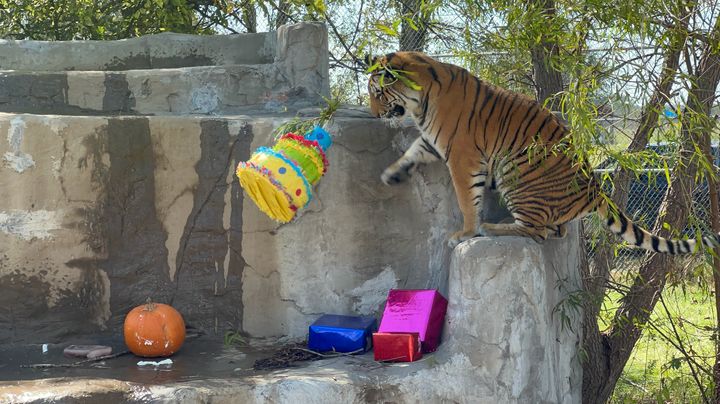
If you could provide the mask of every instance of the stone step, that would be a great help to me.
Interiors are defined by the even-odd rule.
[[[93,115],[225,114],[278,112],[323,104],[322,98],[329,96],[329,78],[327,48],[327,32],[324,25],[315,22],[281,26],[276,33],[224,36],[192,36],[171,34],[145,37],[124,41],[94,42],[62,42],[0,41],[0,112],[15,112],[41,114]]]
[[[268,33],[204,36],[169,33],[163,33],[135,38],[112,41],[42,41],[20,40],[0,40],[0,51],[3,56],[0,60],[0,70],[45,71],[84,70],[122,70],[168,68],[198,66],[240,64],[257,64],[272,63],[276,54],[276,33]]]
[[[322,101],[320,95],[300,83],[291,83],[281,64],[209,66],[105,72],[97,71],[31,72],[9,71],[0,71],[0,111],[41,114],[92,115],[120,114],[129,115],[198,114],[232,114],[252,112],[277,112],[319,105]]]

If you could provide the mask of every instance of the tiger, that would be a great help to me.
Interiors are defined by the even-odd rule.
[[[448,244],[453,249],[462,241],[481,236],[514,236],[529,237],[540,243],[549,238],[565,238],[568,223],[596,212],[610,230],[631,245],[647,250],[671,254],[685,254],[694,252],[700,241],[706,248],[720,245],[720,233],[711,237],[704,236],[698,239],[669,239],[654,235],[636,224],[610,201],[588,163],[579,160],[571,141],[569,128],[559,117],[528,96],[487,83],[459,66],[438,61],[421,52],[400,51],[380,56],[369,56],[363,62],[369,73],[368,89],[370,112],[375,118],[411,118],[421,133],[400,158],[385,169],[381,176],[382,183],[393,185],[406,181],[421,164],[443,161],[448,168],[457,200],[463,219],[463,228],[449,237]],[[481,221],[484,196],[489,191],[498,192],[511,216],[511,223],[490,223]]]

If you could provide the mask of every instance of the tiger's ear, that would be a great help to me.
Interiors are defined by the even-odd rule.
[[[364,59],[365,69],[366,69],[366,73],[371,73],[378,69],[379,65],[378,64],[378,60],[377,56],[373,56],[369,54],[367,54]]]

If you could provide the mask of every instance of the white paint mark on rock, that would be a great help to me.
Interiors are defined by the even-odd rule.
[[[7,166],[15,170],[16,172],[21,173],[35,166],[35,163],[31,155],[24,153],[20,150],[24,136],[26,125],[21,117],[16,117],[11,120],[7,138],[10,151],[5,153],[4,158]]]
[[[54,156],[50,156],[51,162],[52,174],[55,179],[58,180],[60,179],[60,173],[62,166],[62,160]]]
[[[369,315],[375,313],[380,305],[384,302],[390,289],[397,287],[397,277],[392,269],[389,265],[384,268],[382,272],[375,277],[366,281],[361,285],[349,292],[349,295],[355,298],[353,305],[354,312],[364,315]]]
[[[104,330],[107,328],[106,322],[111,318],[110,301],[110,291],[111,283],[106,271],[101,269],[97,269],[100,281],[102,285],[99,299],[99,309],[96,318],[92,321]]]
[[[15,210],[7,212],[0,211],[0,231],[10,235],[16,236],[24,240],[41,239],[47,239],[52,238],[52,231],[61,229],[62,217],[62,212],[42,210],[32,211]]]
[[[33,119],[38,121],[44,125],[50,128],[54,133],[59,135],[61,131],[62,131],[68,127],[67,120],[62,119],[58,119],[57,117],[45,115],[40,115],[36,116],[33,116]],[[87,86],[87,81],[85,81],[85,85]]]

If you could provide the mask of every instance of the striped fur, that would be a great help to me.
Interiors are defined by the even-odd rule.
[[[574,159],[574,154],[567,127],[552,113],[530,98],[486,83],[459,67],[439,62],[419,52],[397,52],[370,60],[369,64],[382,66],[371,73],[368,86],[371,111],[377,117],[411,116],[422,133],[400,159],[385,170],[381,178],[387,185],[405,181],[420,164],[443,160],[449,169],[464,221],[463,228],[451,236],[449,243],[453,247],[462,241],[480,235],[511,235],[531,237],[538,241],[565,235],[565,224],[595,211],[603,218],[610,230],[632,245],[649,250],[672,254],[683,254],[695,251],[699,241],[708,247],[720,246],[720,235],[694,240],[670,240],[653,235],[635,224],[624,214],[609,206],[591,169]],[[498,189],[514,219],[513,223],[492,224],[480,222],[484,193],[491,188]],[[399,71],[422,88],[416,91],[401,80],[395,80],[388,70]]]

